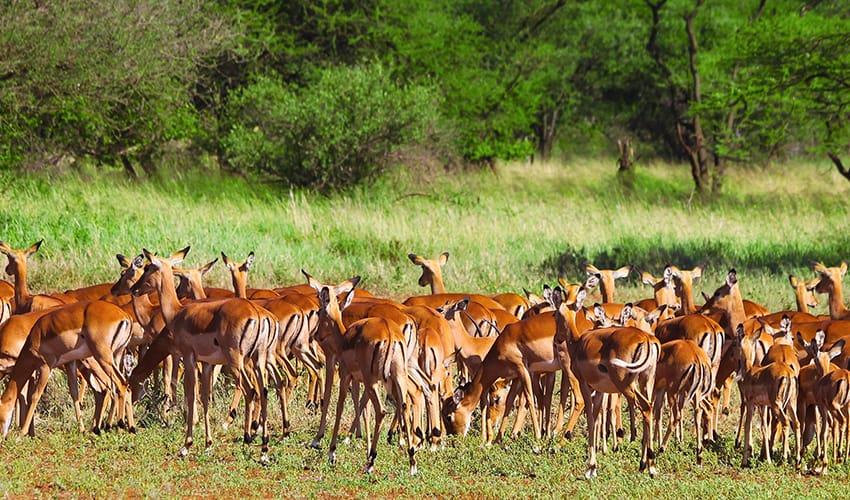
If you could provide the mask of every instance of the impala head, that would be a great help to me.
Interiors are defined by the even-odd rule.
[[[173,273],[173,268],[183,262],[190,249],[188,246],[167,257],[161,257],[143,248],[143,253],[148,262],[142,275],[132,287],[130,291],[135,296],[141,296],[155,291],[159,291],[159,287],[162,281],[162,273],[167,270]]]
[[[793,337],[791,329],[792,327],[790,318],[784,314],[780,321],[779,328],[778,330],[770,327],[770,325],[765,324],[764,328],[766,332],[774,337],[774,343],[780,343],[788,345],[793,345]]]
[[[26,249],[14,249],[5,243],[0,241],[0,252],[6,255],[8,259],[8,264],[5,270],[8,275],[17,277],[25,272],[28,258],[38,251],[43,242],[43,238]]]
[[[317,340],[321,340],[331,335],[341,335],[345,330],[344,324],[342,320],[342,311],[352,303],[355,294],[354,289],[361,279],[358,275],[335,285],[329,285],[323,284],[314,278],[306,271],[302,270],[308,284],[316,291],[319,302],[319,324],[316,332]],[[343,301],[339,302],[338,295],[346,294]]]
[[[748,335],[745,331],[743,323],[739,323],[735,330],[736,335],[733,347],[737,348],[739,356],[739,367],[736,376],[736,380],[740,381],[747,369],[755,364],[756,356],[756,349],[755,342],[758,336],[758,333]]]
[[[595,303],[591,311],[586,313],[586,318],[594,324],[594,328],[605,328],[618,326],[622,326],[620,320],[622,316],[616,320],[607,316],[603,306],[599,303]]]
[[[178,297],[190,297],[195,299],[199,299],[206,296],[203,287],[203,278],[214,266],[218,260],[217,258],[212,261],[198,268],[173,267],[174,274],[178,279],[177,291]]]
[[[468,382],[458,386],[450,397],[444,399],[441,411],[445,428],[447,433],[463,436],[467,435],[471,422],[471,411],[467,410],[461,403],[472,386],[472,382]]]
[[[635,326],[648,333],[653,333],[659,324],[663,321],[672,318],[680,307],[678,304],[674,305],[661,304],[658,308],[648,313],[638,320]]]
[[[825,351],[822,350],[824,346],[826,336],[824,330],[818,330],[813,338],[810,342],[806,342],[802,335],[798,331],[797,336],[797,342],[805,348],[806,352],[818,367],[821,373],[826,373],[830,371],[830,366],[831,360],[839,356],[842,352],[845,346],[846,340],[842,338],[835,342],[831,348]]]
[[[574,322],[576,313],[578,310],[582,309],[582,305],[587,295],[587,290],[583,288],[579,289],[577,293],[574,301],[568,300],[565,291],[559,287],[554,288],[552,295],[552,305],[555,310],[556,325],[558,324],[556,335],[554,339],[556,343],[561,343],[567,341],[571,338],[572,332],[563,331],[559,318],[563,318],[568,322]]]
[[[140,278],[144,270],[144,256],[140,254],[131,260],[123,255],[117,253],[116,257],[123,269],[118,279],[111,289],[111,294],[116,296],[120,295],[129,294],[131,288]]]
[[[589,277],[593,276],[597,279],[605,302],[613,302],[615,287],[615,280],[628,277],[631,271],[631,266],[624,266],[618,269],[609,269],[601,270],[597,268],[592,264],[588,263],[586,266],[586,272]]]
[[[819,262],[814,264],[813,269],[818,274],[820,279],[815,288],[817,293],[826,294],[830,294],[835,290],[841,288],[842,279],[847,270],[847,263],[843,261],[838,267],[827,267],[823,264]]]
[[[441,268],[447,263],[449,256],[449,252],[443,252],[435,259],[431,260],[412,253],[407,256],[412,263],[422,268],[422,274],[419,279],[418,284],[423,287],[428,286],[434,286],[435,283],[442,285],[443,281]]]
[[[252,250],[243,262],[237,262],[230,259],[222,251],[221,254],[222,260],[225,266],[231,274],[233,288],[237,295],[243,296],[247,290],[247,285],[248,273],[252,267],[256,256]]]
[[[807,281],[802,280],[793,275],[789,275],[789,281],[792,288],[795,292],[797,299],[810,308],[818,307],[819,302],[815,290],[820,281],[820,277]]]
[[[737,273],[735,269],[730,269],[727,274],[725,282],[716,290],[712,296],[708,298],[702,309],[712,309],[712,308],[728,310],[732,308],[737,302],[742,300],[738,283]]]

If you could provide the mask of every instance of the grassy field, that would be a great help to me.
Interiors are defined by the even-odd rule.
[[[300,267],[328,281],[360,273],[367,289],[397,297],[428,292],[416,285],[419,272],[405,257],[410,252],[431,256],[446,250],[452,254],[444,273],[449,290],[512,291],[536,288],[561,276],[578,280],[586,260],[602,267],[630,264],[656,273],[668,262],[688,267],[700,262],[708,265],[701,289],[711,294],[729,266],[737,267],[744,295],[775,309],[794,307],[787,274],[810,277],[809,262],[820,259],[832,266],[846,256],[850,185],[826,165],[796,164],[763,169],[731,169],[725,194],[709,203],[692,200],[686,167],[659,164],[641,167],[632,190],[617,185],[613,161],[576,161],[563,165],[503,165],[494,172],[442,174],[394,173],[372,186],[329,197],[283,190],[248,179],[223,177],[213,172],[186,172],[143,183],[77,174],[60,177],[0,178],[7,203],[0,206],[0,238],[16,247],[46,239],[29,272],[33,290],[58,290],[116,278],[118,269],[113,254],[138,252],[142,246],[165,254],[191,243],[190,264],[202,265],[223,251],[236,258],[254,249],[258,258],[252,273],[254,286],[300,282]],[[342,447],[336,468],[326,465],[325,453],[303,448],[318,419],[296,406],[295,434],[283,440],[273,427],[273,464],[266,469],[257,464],[259,449],[237,443],[239,432],[232,428],[208,453],[196,448],[186,461],[175,458],[182,434],[180,417],[168,427],[145,405],[139,411],[146,426],[135,436],[115,432],[99,437],[75,432],[62,375],[58,375],[46,397],[37,439],[11,438],[0,445],[0,494],[92,496],[139,495],[210,495],[365,496],[369,495],[580,496],[836,496],[845,494],[849,467],[835,467],[827,478],[799,477],[788,465],[740,470],[740,453],[731,446],[732,416],[724,419],[724,441],[706,454],[706,464],[697,468],[690,442],[659,457],[660,477],[653,480],[637,473],[638,445],[601,457],[600,479],[591,483],[581,481],[585,449],[584,433],[570,443],[546,443],[538,456],[527,438],[488,450],[480,449],[477,432],[465,440],[449,440],[445,450],[420,454],[420,477],[408,478],[402,451],[384,445],[379,449],[378,472],[369,478],[360,473],[366,451],[359,440]],[[634,277],[617,289],[623,301],[649,295]],[[229,286],[226,271],[220,265],[210,275],[210,284]],[[213,417],[224,416],[220,406]]]

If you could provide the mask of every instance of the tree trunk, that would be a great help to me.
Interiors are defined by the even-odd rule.
[[[693,113],[689,123],[679,125],[679,138],[687,154],[696,188],[699,193],[703,194],[712,192],[714,187],[722,184],[722,179],[714,179],[720,172],[711,172],[709,160],[710,156],[706,141],[701,119],[699,113]],[[698,66],[697,59],[699,49],[694,26],[694,20],[704,0],[696,0],[694,9],[684,16],[685,28],[688,40],[688,68],[691,79],[691,103],[698,105],[702,103],[701,84],[701,77]]]
[[[130,178],[134,180],[138,179],[138,175],[135,170],[128,156],[125,152],[119,155],[125,171]]]
[[[537,145],[537,155],[543,162],[548,161],[551,157],[557,129],[557,122],[561,111],[557,107],[553,109],[544,111],[539,114],[539,124],[534,127]]]

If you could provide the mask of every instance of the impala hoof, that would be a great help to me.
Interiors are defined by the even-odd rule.
[[[328,461],[331,466],[335,465],[336,463],[336,455],[335,451],[333,451],[329,453],[328,457]]]
[[[728,416],[730,413],[730,409],[727,407],[722,409],[722,414],[726,416]]]
[[[188,456],[188,448],[185,446],[179,450],[178,455],[179,458],[184,458]]]
[[[412,465],[410,468],[410,474],[411,476],[415,476],[418,474],[418,470],[416,465]]]
[[[259,463],[263,466],[268,466],[270,463],[270,459],[268,454],[267,453],[263,453],[260,458]]]
[[[593,467],[588,468],[584,474],[585,479],[587,480],[591,480],[597,477],[597,469],[595,466]]]
[[[655,466],[653,465],[649,467],[649,474],[650,478],[655,478],[657,475],[657,470]]]
[[[321,450],[321,444],[319,440],[314,439],[309,445],[309,448],[311,448],[315,450]]]
[[[572,440],[572,433],[571,431],[567,431],[566,433],[565,431],[564,438],[567,440]]]
[[[253,437],[251,434],[247,433],[246,432],[243,436],[243,443],[246,444],[251,444],[253,441]]]

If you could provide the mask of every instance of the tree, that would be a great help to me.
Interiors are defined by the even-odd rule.
[[[129,173],[136,175],[130,159],[140,159],[145,167],[150,168],[149,158],[156,147],[169,140],[191,137],[197,127],[197,114],[191,99],[200,64],[218,52],[230,36],[221,21],[210,15],[200,1],[136,1],[72,0],[33,5],[22,2],[4,2],[0,8],[0,123],[0,161],[8,164],[58,155],[89,156],[104,163],[121,161]]]

